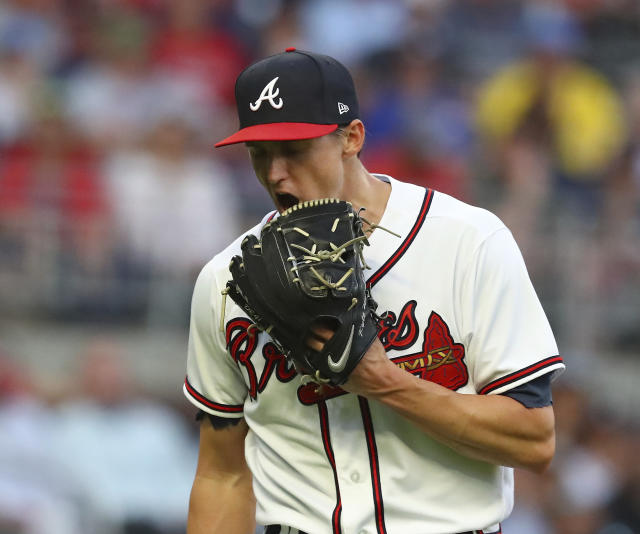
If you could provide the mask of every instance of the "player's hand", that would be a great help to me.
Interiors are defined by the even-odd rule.
[[[311,331],[305,340],[308,347],[316,351],[321,352],[323,349],[325,344],[333,337],[335,331],[329,324],[317,323],[311,328]]]
[[[370,347],[349,377],[346,383],[341,386],[344,390],[363,396],[369,397],[387,392],[392,388],[391,382],[398,371],[404,373],[391,362],[381,342],[376,338]],[[307,339],[307,345],[314,350],[321,351],[326,343],[332,336],[334,332],[328,325],[315,325]]]
[[[380,340],[377,337],[349,377],[346,383],[341,386],[344,390],[366,397],[373,397],[382,395],[389,392],[398,387],[396,377],[408,374],[396,366],[389,358]]]

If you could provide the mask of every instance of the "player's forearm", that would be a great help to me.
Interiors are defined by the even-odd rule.
[[[187,534],[210,534],[218,532],[223,532],[243,534],[253,534],[256,528],[255,517],[255,500],[251,485],[251,477],[248,473],[240,475],[213,477],[196,475],[190,496]]]
[[[420,380],[412,376],[417,386],[413,394],[409,391],[381,399],[423,430],[460,453],[473,458],[497,464],[523,468],[535,471],[543,471],[551,460],[555,447],[552,412],[545,408],[538,408],[534,418],[531,411],[512,399],[498,395],[488,396],[458,394],[436,384]],[[551,418],[541,415],[542,410],[549,411]],[[437,412],[425,414],[424,406],[434,406],[427,412]],[[546,424],[539,424],[542,419]]]
[[[383,403],[410,420],[426,433],[460,453],[473,458],[501,465],[506,465],[540,471],[547,467],[554,453],[555,443],[553,413],[551,408],[528,409],[512,399],[498,395],[485,396],[459,394],[434,383],[422,380],[392,364],[388,365],[379,360],[379,369],[369,368],[370,372],[376,373],[376,379],[366,381],[366,371],[360,370],[358,385],[352,384],[360,394]]]

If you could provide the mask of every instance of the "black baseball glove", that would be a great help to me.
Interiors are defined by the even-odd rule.
[[[241,245],[242,257],[234,256],[229,267],[232,277],[223,293],[229,295],[247,314],[259,329],[267,332],[286,356],[292,360],[298,372],[317,382],[339,385],[345,382],[374,340],[377,334],[376,306],[366,286],[363,273],[364,261],[362,250],[367,240],[362,228],[362,220],[349,203],[335,199],[323,199],[304,202],[292,207],[262,228],[259,241],[254,235],[246,236]],[[305,341],[313,334],[314,325],[328,327],[335,332],[320,352],[310,348]]]

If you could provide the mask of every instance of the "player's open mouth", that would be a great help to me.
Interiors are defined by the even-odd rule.
[[[283,211],[295,205],[299,202],[298,198],[290,194],[286,193],[276,193],[276,201],[278,206],[281,211]]]

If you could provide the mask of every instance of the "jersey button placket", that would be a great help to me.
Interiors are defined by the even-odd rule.
[[[354,471],[351,472],[350,476],[350,480],[354,483],[359,483],[361,478],[359,472],[354,470]]]

